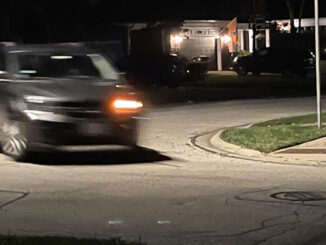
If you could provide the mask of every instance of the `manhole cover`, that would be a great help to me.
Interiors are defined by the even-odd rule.
[[[318,192],[298,191],[293,191],[291,192],[281,192],[272,194],[271,197],[279,200],[290,201],[298,201],[302,202],[309,201],[319,201],[326,200],[326,193],[322,192]]]

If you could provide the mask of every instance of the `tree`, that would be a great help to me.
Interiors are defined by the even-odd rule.
[[[289,11],[290,22],[291,28],[291,34],[297,33],[296,32],[295,25],[295,10],[297,9],[299,9],[299,21],[298,32],[301,33],[301,21],[303,17],[305,6],[306,0],[285,0]],[[298,8],[298,6],[300,3],[300,7]]]
[[[301,30],[302,28],[301,24],[303,16],[305,6],[306,0],[301,0],[300,10],[299,15],[299,34],[301,34]]]
[[[290,22],[291,30],[291,34],[294,34],[295,32],[295,22],[294,24],[295,16],[295,11],[294,6],[295,8],[294,1],[295,0],[286,0],[286,2],[289,12]]]

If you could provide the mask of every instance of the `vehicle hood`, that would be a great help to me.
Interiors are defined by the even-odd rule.
[[[72,79],[51,79],[47,80],[18,80],[14,82],[10,82],[9,89],[11,94],[19,98],[23,98],[27,96],[41,96],[46,100],[57,101],[98,101],[102,100],[110,95],[116,89],[117,81],[99,80],[92,80],[84,79],[86,80]]]
[[[237,57],[236,61],[234,60],[233,59],[233,64],[238,64],[251,63],[253,59],[253,58],[252,54],[249,55]]]
[[[247,55],[238,57],[238,60],[248,60],[253,58],[253,55],[251,54],[249,55]]]

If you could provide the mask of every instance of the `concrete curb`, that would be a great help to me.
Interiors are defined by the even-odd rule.
[[[211,153],[217,154],[224,157],[261,162],[278,164],[289,165],[314,166],[322,167],[326,167],[326,160],[316,160],[306,159],[299,155],[301,154],[279,154],[279,151],[267,154],[257,151],[244,148],[243,147],[228,143],[219,138],[223,131],[227,130],[229,128],[224,128],[211,132],[196,136],[191,139],[191,143],[196,147]],[[291,148],[283,149],[282,151],[293,148],[295,147],[289,147]],[[244,126],[240,127],[243,128]]]

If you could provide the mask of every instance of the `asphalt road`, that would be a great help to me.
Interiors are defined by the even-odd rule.
[[[220,128],[250,123],[287,116],[315,112],[315,98],[299,98],[297,99],[279,99],[249,100],[202,104],[191,104],[183,106],[154,109],[146,115],[152,119],[144,121],[141,128],[140,143],[144,148],[135,151],[123,150],[116,150],[108,154],[103,152],[88,154],[75,153],[71,154],[41,156],[32,163],[16,163],[1,155],[0,162],[0,233],[7,234],[94,236],[99,237],[120,236],[125,239],[141,239],[149,244],[165,244],[169,245],[190,244],[324,244],[326,240],[325,224],[326,220],[326,201],[284,201],[284,197],[295,199],[298,195],[293,196],[280,194],[273,198],[273,194],[288,191],[312,191],[314,196],[325,196],[326,184],[326,167],[299,166],[271,164],[227,158],[197,149],[190,144],[190,138],[199,134]]]

